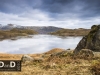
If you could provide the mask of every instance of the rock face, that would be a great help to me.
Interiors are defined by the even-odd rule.
[[[78,53],[81,49],[89,49],[93,51],[100,52],[100,25],[93,25],[91,28],[91,30],[88,35],[84,36],[77,46],[74,51],[74,53]]]

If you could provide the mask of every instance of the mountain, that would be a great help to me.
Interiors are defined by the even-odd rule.
[[[57,31],[61,29],[64,29],[62,28],[51,26],[22,26],[18,25],[10,24],[4,26],[0,24],[0,30],[10,30],[14,28],[23,29],[29,29],[34,30],[40,34],[46,34]]]
[[[51,26],[39,26],[41,27],[37,26],[33,26],[29,27],[23,27],[26,29],[30,29],[34,30],[40,34],[46,34],[57,31],[61,29],[62,29],[64,28],[60,28]]]
[[[4,25],[0,24],[0,30],[10,30],[16,27],[15,26],[14,24],[10,24]]]

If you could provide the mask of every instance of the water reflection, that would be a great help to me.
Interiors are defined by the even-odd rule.
[[[59,48],[68,49],[69,48],[74,49],[78,43],[81,39],[83,37],[64,37],[64,38],[56,36],[50,35],[35,35],[31,38],[26,38],[15,40],[6,40],[0,41],[0,52],[12,53],[17,54],[25,54],[38,53],[42,53],[50,50],[54,48]]]

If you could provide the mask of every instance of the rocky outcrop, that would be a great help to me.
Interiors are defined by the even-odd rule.
[[[73,55],[73,51],[66,51],[68,50],[56,53],[51,54],[51,57],[56,57],[54,56],[59,57],[63,57],[72,56]]]
[[[77,56],[74,56],[82,59],[92,59],[94,56],[93,52],[89,49],[84,49],[80,50],[77,54]]]
[[[100,52],[100,25],[93,25],[91,28],[91,30],[88,35],[84,36],[77,46],[74,51],[74,53],[78,53],[81,49],[89,49],[93,51]]]

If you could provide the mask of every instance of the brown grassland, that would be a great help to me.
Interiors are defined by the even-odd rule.
[[[94,57],[92,58],[86,58],[88,57],[80,58],[78,57],[73,54],[73,50],[66,51],[62,49],[54,48],[56,49],[51,50],[48,52],[40,54],[30,54],[28,55],[34,58],[43,58],[43,61],[37,61],[27,62],[23,63],[22,61],[22,71],[20,72],[0,72],[0,75],[100,75],[100,53],[98,52],[94,52]],[[3,60],[21,60],[21,56],[22,58],[23,54],[9,54],[1,53],[0,55],[0,59]]]

